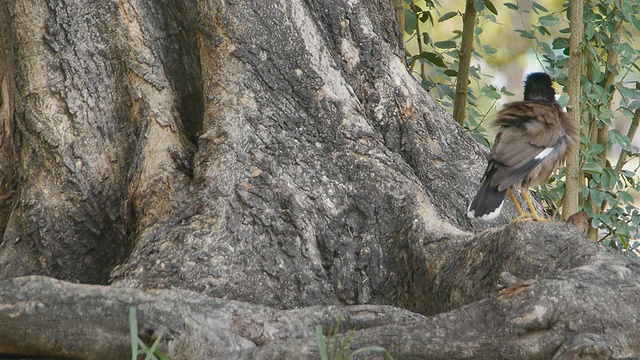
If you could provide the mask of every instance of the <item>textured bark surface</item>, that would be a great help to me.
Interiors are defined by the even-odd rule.
[[[341,321],[341,341],[350,336],[349,348],[355,349],[372,345],[384,346],[396,359],[463,359],[636,358],[640,352],[639,330],[637,309],[640,304],[640,264],[636,261],[595,245],[584,238],[568,225],[528,223],[490,231],[458,241],[449,240],[445,252],[428,250],[420,256],[432,269],[431,281],[425,284],[434,302],[450,304],[452,310],[428,317],[395,307],[378,305],[318,306],[287,310],[279,310],[249,303],[213,298],[187,290],[141,290],[66,283],[42,277],[21,278],[0,282],[0,320],[4,326],[0,330],[0,352],[89,359],[122,359],[129,349],[127,315],[129,307],[138,308],[138,322],[142,338],[152,338],[162,334],[162,348],[174,359],[311,359],[317,356],[314,327],[319,324],[326,330]]]
[[[57,1],[48,4],[11,0],[0,3],[0,230],[0,354],[22,354],[92,359],[129,358],[127,310],[134,305],[148,334],[165,334],[162,348],[174,359],[223,358],[234,359],[315,358],[313,327],[321,323],[325,330],[344,316],[343,330],[355,329],[351,346],[382,345],[396,358],[545,358],[591,354],[616,358],[640,356],[638,333],[638,262],[585,241],[580,233],[563,224],[521,224],[500,228],[513,213],[509,205],[498,223],[468,221],[464,212],[485,167],[485,152],[427,95],[405,69],[392,2],[348,1],[119,1],[115,2]],[[500,294],[498,281],[508,287]]]
[[[111,267],[124,258],[127,249],[125,225],[121,220],[121,210],[127,183],[126,174],[130,165],[128,155],[133,149],[133,128],[128,115],[129,100],[122,82],[125,65],[120,57],[122,43],[105,25],[119,20],[118,9],[114,4],[90,7],[78,7],[55,3],[5,2],[2,6],[4,18],[2,69],[3,96],[8,106],[4,137],[13,151],[4,151],[3,168],[5,163],[17,173],[16,177],[9,176],[3,183],[14,184],[19,192],[7,200],[13,208],[7,221],[0,250],[0,276],[7,277],[24,274],[40,273],[78,281],[107,283]]]
[[[431,313],[415,298],[423,296],[409,283],[421,281],[405,277],[417,265],[413,254],[418,243],[465,233],[456,226],[469,227],[467,222],[452,224],[462,218],[466,196],[474,189],[476,176],[461,179],[458,168],[480,173],[482,165],[477,160],[478,148],[425,94],[405,70],[397,43],[395,24],[369,14],[394,14],[390,3],[377,9],[334,2],[303,3],[271,2],[258,6],[249,2],[203,2],[199,4],[202,22],[200,52],[204,98],[204,118],[193,161],[193,179],[173,193],[174,211],[165,218],[153,215],[154,223],[137,229],[136,245],[130,257],[113,271],[114,286],[151,288],[186,288],[210,295],[284,308],[325,304],[414,304],[416,311]],[[247,18],[256,19],[250,27],[244,25]]]

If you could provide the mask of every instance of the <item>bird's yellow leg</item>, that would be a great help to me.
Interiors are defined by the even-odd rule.
[[[528,190],[524,189],[522,189],[522,194],[531,212],[530,214],[532,220],[544,222],[548,222],[549,220],[538,215],[532,202],[530,198],[529,199],[529,194]]]
[[[525,200],[531,212],[530,213],[523,211],[518,202],[511,188],[507,188],[507,194],[513,203],[515,208],[518,213],[518,217],[514,218],[511,222],[529,221],[529,220],[540,221],[549,221],[546,219],[541,217],[537,214],[533,205],[528,195],[528,191],[522,188],[522,193]]]
[[[526,214],[525,213],[520,206],[510,186],[507,190],[507,194],[511,200],[515,208],[518,213],[518,218],[522,217]]]

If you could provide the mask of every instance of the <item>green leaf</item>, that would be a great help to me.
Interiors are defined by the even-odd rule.
[[[602,70],[598,63],[591,61],[593,62],[588,62],[587,66],[590,68],[591,81],[595,83],[599,83],[603,80],[605,75],[603,69]],[[594,50],[594,58],[598,58],[600,56],[595,52],[596,50],[594,47],[590,46],[586,46],[586,48],[590,50]]]
[[[500,93],[506,96],[515,96],[515,94],[511,92],[509,92],[504,86],[500,89]]]
[[[630,88],[620,85],[616,87],[618,88],[617,89],[625,99],[631,100],[636,99],[640,99],[640,92],[638,89]]]
[[[587,147],[584,151],[585,157],[592,157],[595,155],[601,154],[605,149],[604,145],[596,143],[589,143]]]
[[[489,0],[484,0],[484,6],[486,6],[489,11],[496,15],[498,15],[498,12],[496,8],[493,3]]]
[[[451,99],[453,99],[455,95],[452,87],[438,83],[436,86],[436,90],[437,88],[439,95],[440,93],[440,98],[447,97]]]
[[[520,34],[521,37],[531,39],[536,39],[532,31],[520,30],[516,29],[515,31]]]
[[[620,201],[626,204],[632,204],[634,203],[634,199],[632,195],[625,191],[621,191],[617,193],[617,195]]]
[[[482,46],[483,51],[488,55],[492,55],[497,53],[497,50],[493,47],[487,44]]]
[[[620,174],[626,177],[632,179],[635,174],[635,172],[628,170],[624,170],[624,169],[620,171]]]
[[[634,112],[633,112],[627,108],[623,107],[618,108],[618,109],[623,115],[624,116],[630,119],[633,119],[635,115]]]
[[[482,0],[473,0],[474,7],[477,12],[479,13],[483,11],[484,9],[484,1]]]
[[[569,39],[567,38],[562,37],[558,37],[553,40],[552,45],[553,49],[565,49],[569,47]]]
[[[538,32],[544,36],[551,35],[551,33],[546,27],[542,26],[537,26],[536,29]]]
[[[518,10],[518,6],[515,4],[507,2],[503,3],[504,6],[511,10],[515,10],[516,11]]]
[[[612,189],[616,181],[617,177],[617,173],[615,169],[609,168],[608,167],[603,169],[603,173],[600,180],[601,183],[603,188],[608,189]]]
[[[599,215],[594,216],[597,217],[599,221],[603,224],[608,225],[606,226],[610,226],[612,225],[612,221],[611,220],[608,216],[599,214]]]
[[[443,22],[454,17],[458,15],[458,12],[454,11],[450,11],[452,12],[448,12],[441,16],[438,20],[438,22]]]
[[[421,7],[418,5],[416,1],[412,1],[410,4],[410,8],[417,14],[421,13],[423,11]]]
[[[609,140],[613,143],[619,144],[622,148],[623,150],[627,151],[631,151],[631,142],[629,138],[625,135],[620,133],[617,129],[613,129],[609,131]]]
[[[481,90],[482,94],[488,97],[493,100],[497,100],[501,98],[501,95],[494,86],[489,85],[485,85]]]
[[[438,54],[431,52],[424,52],[419,55],[419,57],[424,59],[432,63],[437,66],[442,67],[447,67],[442,57]]]
[[[456,42],[449,40],[445,41],[438,41],[434,43],[434,46],[438,48],[447,49],[456,48]]]
[[[587,161],[582,167],[582,171],[592,174],[600,174],[604,171],[601,165],[598,161],[590,160],[592,161]]]
[[[428,21],[429,21],[432,27],[434,24],[433,15],[432,17],[431,11],[423,11],[419,19],[422,23],[426,23],[428,19]]]
[[[588,39],[592,39],[594,35],[596,30],[595,28],[595,24],[592,22],[586,22],[585,33],[585,38]]]
[[[558,24],[559,20],[555,15],[551,14],[549,15],[541,16],[538,20],[540,24],[541,25],[547,27],[552,27]]]
[[[555,57],[555,53],[549,44],[545,42],[540,42],[539,45],[541,47],[545,54]]]
[[[595,204],[602,204],[603,202],[603,197],[601,191],[600,191],[596,189],[590,189],[589,195]]]
[[[457,73],[458,74],[456,70],[450,69],[448,69],[444,71],[444,74],[452,77],[457,77]]]
[[[426,44],[430,44],[431,42],[430,36],[429,33],[425,32],[423,34],[423,43]]]
[[[547,13],[549,12],[545,7],[534,1],[531,5],[532,5],[532,8],[536,14],[540,14],[539,13],[538,11],[547,12]]]
[[[416,14],[412,11],[408,9],[404,9],[405,16],[404,14],[405,19],[404,24],[404,31],[408,34],[412,34],[415,32],[417,25],[417,19]]]
[[[597,121],[600,121],[608,126],[612,127],[613,125],[612,120],[614,117],[614,115],[612,111],[604,106],[600,106],[599,108]]]
[[[590,202],[585,202],[584,205],[583,209],[591,219],[592,218],[594,217],[594,214],[592,206]],[[599,226],[597,224],[596,224],[591,225],[595,227]],[[584,193],[583,192],[583,197],[586,197]]]

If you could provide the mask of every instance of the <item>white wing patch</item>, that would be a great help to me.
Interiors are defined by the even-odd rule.
[[[547,157],[554,149],[554,147],[548,147],[550,148],[546,148],[537,155],[535,157],[536,160],[541,160]]]

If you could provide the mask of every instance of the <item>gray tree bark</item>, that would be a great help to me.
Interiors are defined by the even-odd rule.
[[[120,1],[116,2],[56,1],[47,4],[13,0],[0,4],[0,118],[4,126],[0,146],[0,224],[3,230],[0,253],[0,325],[0,353],[93,359],[129,358],[127,311],[138,307],[145,332],[165,334],[162,349],[174,359],[223,358],[233,359],[316,358],[313,329],[319,323],[326,329],[343,317],[343,331],[354,330],[352,348],[373,344],[386,347],[394,358],[557,358],[594,354],[616,358],[639,356],[637,261],[587,242],[579,232],[563,224],[525,224],[486,229],[507,224],[511,208],[494,224],[471,221],[463,215],[485,166],[485,153],[420,87],[405,70],[392,2],[324,1]]]

